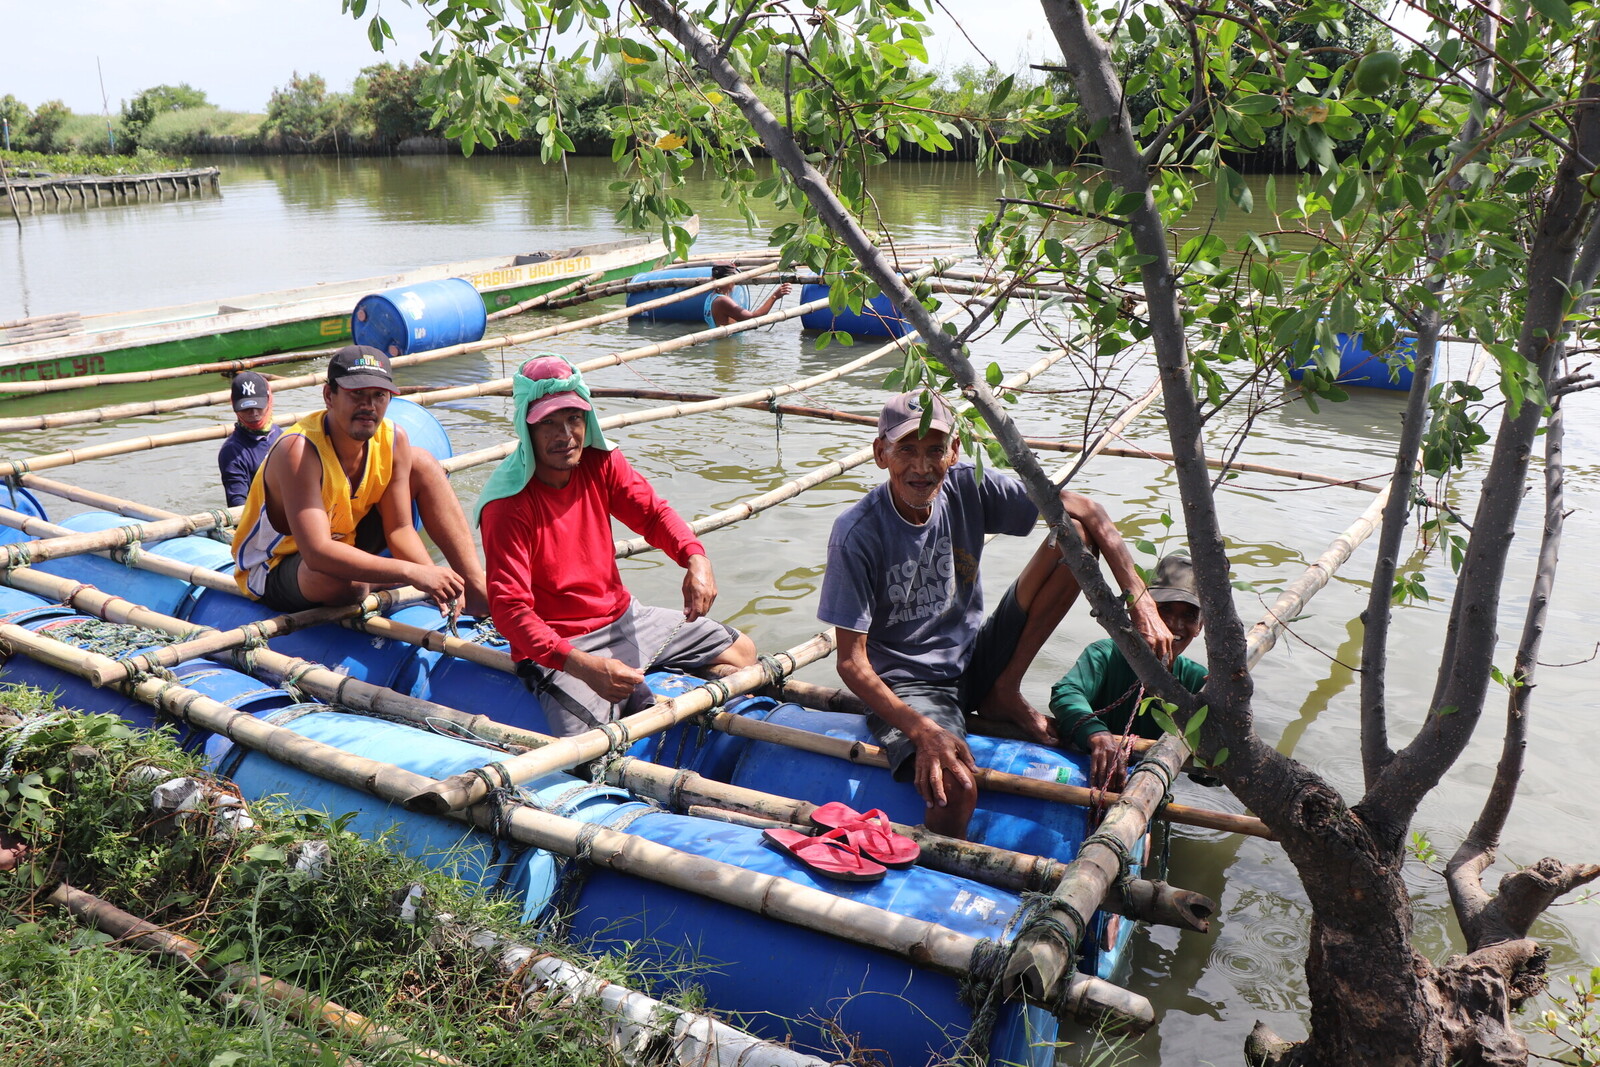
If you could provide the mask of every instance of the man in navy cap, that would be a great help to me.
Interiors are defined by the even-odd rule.
[[[834,522],[817,616],[837,629],[839,677],[870,708],[869,724],[884,747],[897,780],[913,780],[926,805],[925,824],[937,833],[964,838],[977,798],[975,762],[965,739],[967,715],[975,713],[1016,724],[1032,741],[1054,744],[1057,730],[1020,692],[1024,673],[1080,592],[1051,537],[1044,540],[991,614],[985,619],[978,565],[987,534],[1030,534],[1040,514],[1016,477],[991,471],[980,478],[971,463],[962,462],[952,409],[936,394],[925,391],[898,395],[883,406],[873,447],[875,460],[889,477]],[[1104,558],[1128,599],[1133,622],[1160,657],[1169,657],[1172,638],[1150,598],[1124,541],[1102,507],[1077,492],[1062,490],[1062,504],[1087,544]]]
[[[273,398],[266,378],[257,372],[247,371],[234,376],[231,388],[231,404],[236,420],[234,430],[224,441],[218,453],[218,466],[228,508],[244,504],[255,474],[268,452],[282,434],[282,428],[272,422]]]
[[[483,572],[465,516],[440,464],[423,449],[411,446],[404,430],[384,418],[395,390],[388,356],[373,347],[352,345],[340,349],[330,360],[323,396],[326,407],[294,424],[269,451],[252,484],[233,541],[239,591],[280,611],[293,612],[316,606],[357,603],[372,590],[411,584],[430,596],[446,614],[488,612]],[[412,524],[414,502],[425,528],[446,558],[447,566],[435,565]]]

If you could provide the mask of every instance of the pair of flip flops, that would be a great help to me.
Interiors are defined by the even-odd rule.
[[[889,817],[877,808],[863,814],[840,802],[831,802],[814,809],[810,820],[823,832],[814,836],[791,830],[767,829],[762,834],[774,847],[790,855],[815,872],[836,879],[850,881],[873,881],[881,879],[889,868],[910,867],[921,854],[918,842],[892,831]]]

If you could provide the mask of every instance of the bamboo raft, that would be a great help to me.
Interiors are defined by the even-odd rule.
[[[712,1009],[754,1017],[755,1038],[709,1022],[700,1046],[709,1062],[815,1063],[852,1051],[835,1047],[836,1034],[897,1064],[963,1055],[1048,1064],[1061,1023],[1148,1028],[1154,1015],[1145,999],[1115,985],[1135,920],[1203,932],[1216,905],[1145,868],[1148,829],[1162,821],[1270,837],[1253,817],[1164,803],[1156,778],[1170,782],[1187,755],[1173,737],[1142,748],[1151,774],[1133,774],[1123,797],[1087,790],[1084,758],[1004,738],[974,737],[983,797],[970,841],[954,841],[905,824],[921,807],[913,789],[893,782],[851,696],[792,678],[833,651],[831,632],[766,655],[758,665],[712,681],[652,675],[660,703],[607,729],[554,742],[493,630],[452,634],[412,589],[377,593],[362,605],[279,616],[236,595],[226,548],[204,534],[226,531],[238,514],[221,509],[184,515],[72,486],[38,471],[221,438],[222,427],[134,437],[0,462],[11,488],[0,516],[0,643],[12,653],[8,677],[62,690],[64,704],[116,712],[143,726],[172,722],[250,797],[286,793],[306,804],[362,813],[353,827],[375,834],[399,824],[398,846],[524,900],[530,921],[570,904],[572,936],[698,946],[723,974],[704,979]],[[918,867],[884,883],[902,895],[818,881],[758,846],[760,827],[805,827],[816,804],[837,798],[889,810],[924,849]],[[777,402],[901,354],[910,336],[803,379],[741,394],[596,389],[660,404],[604,418],[603,429],[739,408],[849,423],[872,417]],[[996,982],[1030,911],[1021,894],[1047,894],[1094,918],[1081,934],[1076,965],[1020,1002],[997,1004]],[[1256,657],[1371,529],[1365,518],[1345,533],[1251,632]],[[865,448],[690,524],[699,533],[747,520],[868,461]],[[101,423],[225,402],[226,393],[0,421],[0,431]],[[795,319],[803,307],[587,360],[585,373]],[[646,303],[551,327],[395,361],[394,365],[503,349],[647,311]],[[392,404],[407,420],[428,419],[427,405],[510,394],[509,378],[421,392]],[[1038,445],[1078,453],[1170,458],[1112,444],[1157,395],[1153,389],[1128,405],[1093,443]],[[156,936],[62,887],[61,900],[133,936]],[[1384,495],[1384,485],[1233,462],[1230,468],[1358,487]],[[440,458],[452,473],[504,457],[512,443]],[[98,509],[51,523],[35,493]],[[1047,372],[1066,352],[1053,352],[1005,381],[1013,389]],[[770,255],[741,255],[742,277],[773,277]],[[984,275],[959,275],[946,288],[993,294]],[[275,382],[275,391],[321,381],[313,372]],[[1121,859],[1095,860],[1110,835],[1120,842]],[[1106,808],[1099,833],[1089,837],[1089,807]],[[647,550],[625,539],[614,546],[619,557]],[[791,1036],[795,1050],[759,1043]],[[943,277],[938,261],[911,268]]]

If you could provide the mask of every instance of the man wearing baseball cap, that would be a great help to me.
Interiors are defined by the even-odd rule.
[[[989,470],[980,479],[972,464],[960,461],[960,442],[952,410],[937,394],[923,390],[896,396],[883,406],[873,446],[875,461],[889,476],[836,521],[831,534],[818,616],[837,630],[839,677],[870,708],[869,724],[883,745],[897,779],[914,781],[926,805],[925,823],[934,832],[964,838],[977,798],[974,760],[966,742],[966,718],[971,713],[1015,723],[1031,741],[1056,743],[1054,725],[1023,698],[1020,687],[1026,670],[1079,594],[1079,588],[1052,538],[1046,538],[990,615],[985,619],[978,564],[987,534],[1027,535],[1039,516],[1017,478]],[[1061,491],[1062,504],[1087,544],[1104,558],[1129,599],[1133,622],[1159,656],[1166,658],[1172,638],[1148,596],[1123,539],[1101,506],[1076,492]]]
[[[497,629],[509,640],[518,672],[528,689],[539,696],[549,732],[559,737],[581,733],[640,709],[654,700],[644,678],[651,669],[697,671],[714,666],[746,667],[757,660],[750,637],[707,616],[718,591],[705,549],[686,524],[604,436],[580,372],[558,356],[527,360],[513,380],[513,407],[519,446],[491,475],[479,499],[476,514],[485,552],[490,610]],[[615,559],[611,521],[614,517],[684,568],[682,610],[641,605],[624,586]]]
[[[482,571],[465,517],[441,466],[426,450],[411,445],[404,431],[384,418],[395,389],[388,356],[373,347],[349,345],[331,357],[322,396],[327,407],[290,427],[270,450],[253,480],[233,542],[240,591],[280,611],[293,612],[316,606],[357,603],[372,590],[411,584],[426,593],[448,614],[481,614],[487,610]],[[426,529],[445,556],[448,566],[435,565],[413,525],[413,502]]]
[[[231,403],[236,422],[233,432],[224,441],[218,452],[218,466],[228,507],[240,506],[246,499],[255,474],[268,452],[282,434],[282,428],[272,423],[273,397],[266,378],[257,372],[246,371],[235,375],[231,385]]]
[[[1153,715],[1141,712],[1143,690],[1133,669],[1108,637],[1086,646],[1073,667],[1051,690],[1050,707],[1060,735],[1091,755],[1091,782],[1095,787],[1120,791],[1125,775],[1126,753],[1112,732],[1154,739],[1163,734]],[[1196,693],[1205,684],[1207,668],[1181,655],[1203,629],[1203,608],[1197,592],[1192,561],[1186,554],[1172,553],[1159,559],[1148,592],[1172,635],[1172,673],[1186,689]]]

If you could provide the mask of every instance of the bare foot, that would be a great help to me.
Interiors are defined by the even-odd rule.
[[[1013,723],[1019,727],[1030,741],[1047,745],[1059,745],[1059,740],[1053,720],[1040,713],[1027,702],[1018,689],[997,685],[978,708],[978,714],[987,718]]]

